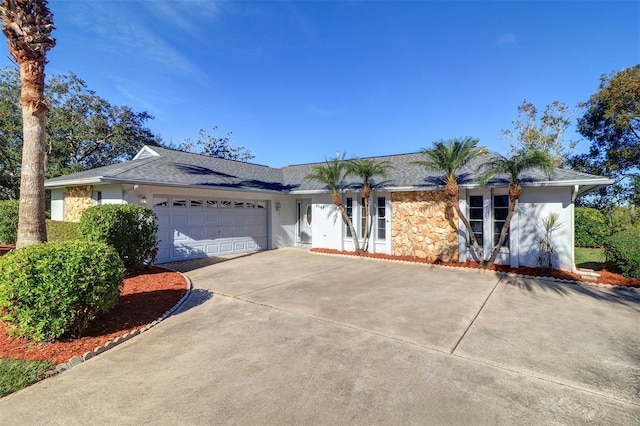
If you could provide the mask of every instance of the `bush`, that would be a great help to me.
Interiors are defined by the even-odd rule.
[[[0,202],[0,244],[8,244],[12,245],[16,243],[17,235],[19,211],[19,200],[4,200]]]
[[[0,310],[3,320],[9,323],[9,332],[38,341],[56,339],[67,333],[74,336],[80,335],[95,316],[112,308],[118,300],[121,285],[123,281],[124,267],[116,251],[105,243],[77,240],[73,241],[36,244],[9,253],[0,259]]]
[[[610,224],[610,234],[614,234],[625,230],[634,228],[636,229],[640,229],[640,208],[632,205],[630,206],[614,206],[609,217]]]
[[[77,222],[68,222],[48,220],[46,222],[47,233],[47,237],[48,241],[53,242],[59,242],[64,241],[75,240],[80,239],[79,226]]]
[[[79,223],[79,231],[83,239],[107,243],[115,248],[123,262],[127,271],[133,271],[155,261],[157,241],[156,233],[158,228],[156,223],[157,217],[151,209],[133,204],[109,204],[90,207],[84,212]]]
[[[607,236],[609,235],[607,223],[605,216],[597,209],[585,207],[577,207],[575,210],[575,245],[578,247],[602,247]]]
[[[606,264],[608,269],[621,273],[625,276],[630,277],[640,278],[640,229],[630,229],[615,234],[607,239],[605,245]]]

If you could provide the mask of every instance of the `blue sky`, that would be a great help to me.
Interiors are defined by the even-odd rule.
[[[48,56],[47,74],[76,73],[94,90],[112,103],[131,106],[136,111],[146,110],[156,118],[147,124],[166,141],[179,142],[186,138],[197,138],[198,130],[218,126],[218,137],[233,131],[232,144],[250,149],[258,163],[274,166],[320,161],[339,152],[364,157],[416,151],[438,139],[472,135],[494,151],[506,153],[510,144],[500,136],[517,116],[517,106],[525,99],[541,108],[556,99],[574,107],[597,90],[600,75],[640,63],[640,1],[493,2],[483,1],[378,1],[218,2],[191,0],[103,1],[54,0],[49,3],[57,28],[53,34],[58,43]],[[9,65],[6,44],[2,42],[2,65]],[[587,140],[578,145],[577,151],[587,150]]]

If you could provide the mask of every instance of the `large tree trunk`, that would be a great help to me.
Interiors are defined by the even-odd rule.
[[[20,195],[19,218],[16,247],[20,248],[46,241],[44,176],[46,144],[45,134],[46,124],[46,103],[43,96],[44,88],[44,61],[25,61],[20,64],[22,89],[21,100],[23,112],[23,142],[21,176]]]
[[[512,218],[515,212],[518,200],[521,194],[521,188],[519,184],[510,184],[509,190],[509,194],[510,202],[509,211],[502,228],[499,239],[496,245],[493,250],[490,258],[487,264],[487,268],[490,268],[494,263],[496,259],[500,249],[503,245],[506,239],[506,234],[509,229]]]

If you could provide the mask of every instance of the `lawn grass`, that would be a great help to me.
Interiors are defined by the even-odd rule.
[[[595,270],[600,270],[604,269],[605,263],[605,256],[604,249],[600,248],[583,248],[575,247],[575,263],[578,268],[583,268]]]
[[[0,358],[0,397],[10,394],[26,387],[31,384],[36,382],[44,378],[46,371],[52,368],[54,364],[50,362],[20,360],[14,359],[8,359]]]

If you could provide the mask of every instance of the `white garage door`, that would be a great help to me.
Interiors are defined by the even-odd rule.
[[[268,228],[267,223],[267,202],[262,200],[247,201],[219,199],[154,195],[153,208],[158,217],[158,254],[156,262],[162,263],[211,256],[217,256],[266,249]]]

